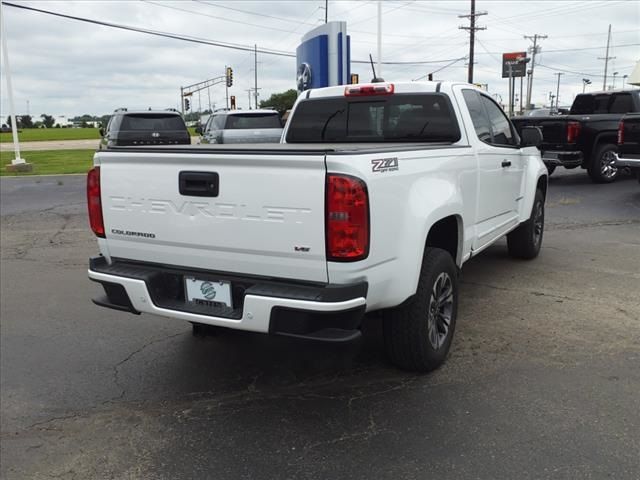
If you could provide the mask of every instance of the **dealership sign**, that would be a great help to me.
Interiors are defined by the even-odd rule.
[[[510,53],[503,53],[502,70],[502,78],[509,78],[509,65],[511,68],[511,77],[524,77],[526,74],[526,63],[521,60],[526,59],[526,52],[514,52]]]

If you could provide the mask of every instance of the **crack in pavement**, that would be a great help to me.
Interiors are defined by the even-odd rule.
[[[119,395],[117,395],[110,399],[102,402],[102,405],[117,400],[122,399],[126,393],[126,390],[119,380],[119,373],[120,367],[129,361],[138,354],[147,348],[157,343],[161,343],[162,342],[178,336],[184,335],[184,332],[177,333],[154,339],[144,344],[139,348],[132,352],[119,362],[113,366],[113,379],[114,383],[121,391]]]
[[[499,286],[476,282],[462,281],[461,280],[460,284],[484,287],[502,291],[515,292],[529,295],[554,298],[565,300],[569,300],[579,302],[585,301],[585,299],[575,298],[567,296],[548,293],[537,291],[528,290]]]

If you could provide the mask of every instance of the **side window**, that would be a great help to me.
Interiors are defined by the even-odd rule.
[[[227,115],[219,115],[215,117],[212,123],[212,129],[214,129],[219,130],[224,129],[225,122],[227,118]]]
[[[625,93],[627,94],[622,93],[618,94],[612,94],[612,101],[609,108],[609,113],[616,113],[621,114],[628,113],[633,111],[633,106],[631,94]]]
[[[115,127],[117,116],[113,115],[109,120],[105,131],[106,134],[112,133],[113,130],[115,130]]]
[[[491,125],[493,137],[493,144],[500,145],[514,146],[518,143],[513,132],[509,121],[507,117],[500,108],[494,101],[483,95],[481,95],[481,100],[487,111]]]
[[[475,90],[465,89],[462,92],[466,104],[470,113],[473,124],[477,135],[480,140],[487,143],[491,143],[491,129],[489,120],[480,101],[480,95]]]

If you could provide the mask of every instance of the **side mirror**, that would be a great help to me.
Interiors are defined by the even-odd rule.
[[[104,133],[104,129],[105,128],[101,127],[100,126],[99,131],[100,136],[104,136],[105,132]]]
[[[541,129],[538,127],[532,126],[522,127],[521,136],[521,147],[527,147],[531,146],[540,147],[543,142],[543,135]]]
[[[201,135],[203,132],[202,126],[201,125],[197,125],[195,128],[195,131],[196,133]]]

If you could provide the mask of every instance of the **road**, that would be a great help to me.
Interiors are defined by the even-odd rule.
[[[238,332],[204,339],[192,338],[188,324],[147,315],[136,316],[94,307],[88,300],[100,290],[86,278],[87,258],[97,251],[84,214],[84,177],[1,178],[1,285],[0,346],[1,454],[0,477],[7,479],[38,478],[207,478],[226,479],[287,478],[474,479],[479,478],[638,479],[640,471],[640,184],[628,178],[611,185],[592,185],[583,171],[557,172],[551,179],[547,209],[547,225],[541,257],[531,262],[510,260],[503,241],[468,263],[463,270],[458,325],[450,357],[443,367],[429,375],[416,375],[393,369],[382,356],[379,319],[367,318],[362,341],[341,347]]]

